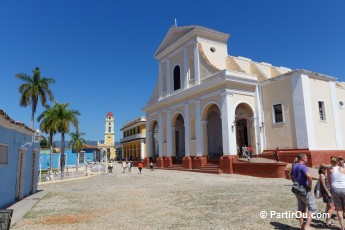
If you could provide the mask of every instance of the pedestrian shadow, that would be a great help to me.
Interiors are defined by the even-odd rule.
[[[328,227],[326,226],[325,222],[320,220],[316,220],[314,219],[311,224],[311,227],[315,229],[338,229],[340,228],[336,226]],[[270,222],[270,224],[275,228],[273,229],[288,230],[298,230],[301,228],[291,226],[289,225],[277,222]],[[297,218],[296,221],[298,222]]]
[[[284,224],[277,222],[270,222],[270,224],[275,228],[273,229],[288,230],[299,230],[300,228],[295,227],[285,224]]]

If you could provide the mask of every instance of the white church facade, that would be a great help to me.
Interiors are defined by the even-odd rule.
[[[144,109],[146,113],[146,150],[148,158],[156,158],[158,167],[170,167],[173,161],[182,162],[183,168],[200,168],[208,161],[219,161],[221,170],[232,173],[232,163],[241,152],[243,146],[252,146],[253,155],[260,155],[264,152],[279,147],[282,151],[291,152],[306,151],[314,157],[314,164],[327,158],[334,151],[343,152],[345,141],[345,100],[345,83],[337,82],[336,78],[305,70],[292,70],[288,68],[274,66],[268,63],[258,62],[242,57],[235,57],[228,54],[227,42],[230,35],[199,26],[187,26],[183,27],[171,27],[154,56],[158,63],[159,74],[153,94]]]

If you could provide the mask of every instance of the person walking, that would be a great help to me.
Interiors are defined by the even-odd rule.
[[[312,177],[307,166],[308,159],[305,154],[298,154],[298,162],[293,165],[290,175],[292,182],[297,182],[306,189],[306,196],[298,195],[300,194],[295,194],[297,201],[298,207],[297,211],[306,212],[308,207],[308,217],[305,224],[303,218],[303,214],[299,220],[301,228],[306,230],[311,229],[310,226],[312,219],[313,213],[316,213],[317,208],[315,199],[314,194],[312,191]]]
[[[338,219],[340,224],[340,230],[344,230],[343,215],[343,209],[345,202],[345,168],[339,167],[341,166],[336,165],[328,170],[328,176],[329,184],[331,185],[333,201],[334,203],[335,209],[337,212]]]
[[[122,166],[123,170],[122,173],[125,173],[125,171],[127,167],[127,163],[124,161],[122,162]]]
[[[153,168],[153,162],[151,160],[150,167],[151,171],[155,170]]]
[[[249,157],[252,158],[252,150],[253,150],[251,145],[248,145]]]
[[[323,199],[323,202],[326,203],[326,208],[325,213],[328,213],[328,215],[326,219],[326,225],[329,227],[335,226],[333,222],[330,219],[334,210],[335,210],[332,197],[327,175],[327,168],[325,164],[321,164],[319,168],[319,173],[320,189],[320,193]]]
[[[109,173],[112,173],[113,166],[113,162],[112,159],[109,163],[109,168],[108,166]]]
[[[277,162],[281,161],[280,160],[279,153],[279,149],[277,146],[276,148],[273,152],[273,154]]]
[[[129,161],[127,165],[128,171],[129,172],[131,172],[132,163]]]
[[[139,173],[140,175],[143,167],[143,163],[140,161],[138,165]]]

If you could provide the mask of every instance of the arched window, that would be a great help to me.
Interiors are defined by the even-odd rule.
[[[111,131],[111,127],[109,127],[108,130],[109,134]]]
[[[174,80],[174,91],[175,91],[181,88],[180,72],[180,68],[177,64],[177,67],[176,65],[173,72],[174,78],[173,78]]]

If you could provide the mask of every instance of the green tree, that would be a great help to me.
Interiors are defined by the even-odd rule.
[[[56,113],[57,119],[57,131],[62,134],[61,135],[61,156],[60,160],[61,172],[63,176],[63,174],[65,167],[65,134],[66,134],[70,132],[70,126],[73,125],[77,131],[78,129],[79,122],[77,118],[80,114],[77,110],[69,110],[68,108],[70,104],[68,103],[63,104],[57,103],[56,103],[54,107]]]
[[[68,147],[73,149],[71,150],[76,153],[76,171],[78,171],[79,161],[79,153],[82,149],[83,144],[87,143],[86,142],[84,138],[81,137],[84,135],[85,135],[85,133],[79,132],[78,128],[75,132],[70,133],[70,137],[71,139],[68,144]]]
[[[46,110],[42,112],[43,113],[39,115],[37,119],[38,122],[42,121],[41,122],[39,127],[41,131],[49,135],[48,142],[49,140],[50,152],[50,171],[52,170],[52,166],[53,150],[54,146],[53,139],[54,134],[56,134],[57,130],[58,118],[56,114],[55,106],[52,107],[46,104],[45,108]]]
[[[40,148],[45,149],[50,147],[50,146],[46,138],[42,136],[43,137],[40,142]]]
[[[25,107],[31,105],[32,110],[31,113],[31,128],[34,129],[34,114],[35,114],[39,99],[40,99],[42,106],[45,106],[47,101],[47,95],[51,101],[54,99],[53,94],[49,87],[49,83],[55,83],[55,79],[48,77],[41,77],[41,73],[39,67],[36,67],[33,71],[33,75],[32,77],[26,74],[22,73],[16,74],[16,78],[23,80],[25,82],[19,87],[19,91],[21,95],[20,102],[20,106]]]

